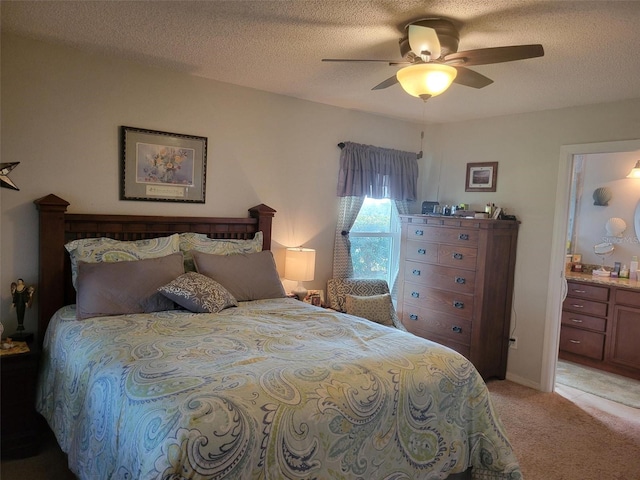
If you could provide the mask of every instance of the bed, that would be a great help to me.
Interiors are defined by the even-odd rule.
[[[390,327],[286,297],[273,280],[275,264],[271,255],[271,226],[275,211],[264,205],[250,209],[248,218],[155,217],[149,216],[68,214],[66,201],[51,194],[35,201],[40,217],[40,305],[39,328],[42,356],[36,405],[68,458],[69,467],[81,480],[117,479],[521,479],[519,464],[492,405],[486,386],[470,362],[450,349]],[[233,249],[213,253],[196,249],[124,262],[109,262],[104,252],[88,262],[82,255],[100,238],[109,245],[151,243],[158,252],[157,240],[177,235],[195,235],[207,247],[220,244]],[[196,272],[181,273],[161,288],[163,299],[180,302],[135,313],[114,313],[96,309],[95,293],[121,288],[123,296],[154,281],[164,283],[165,261],[172,265],[166,279],[176,275],[175,267],[189,270],[187,256],[193,261]],[[196,307],[173,289],[184,278],[212,281],[216,286],[213,307]],[[112,287],[115,268],[127,270],[122,283]],[[100,283],[106,274],[111,284]]]

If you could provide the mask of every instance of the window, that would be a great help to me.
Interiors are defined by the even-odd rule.
[[[370,278],[386,280],[390,287],[393,283],[393,279],[398,268],[398,261],[400,245],[400,223],[396,207],[390,199],[373,199],[367,197],[350,232],[351,252],[355,278]]]

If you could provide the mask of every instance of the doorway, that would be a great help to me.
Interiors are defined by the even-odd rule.
[[[569,145],[562,146],[560,151],[556,199],[557,207],[554,218],[550,272],[548,287],[543,360],[540,384],[542,391],[549,392],[554,390],[559,345],[561,312],[563,299],[566,293],[566,283],[564,275],[566,248],[569,221],[571,181],[575,156],[580,155],[625,152],[631,152],[640,150],[640,139],[622,141]]]

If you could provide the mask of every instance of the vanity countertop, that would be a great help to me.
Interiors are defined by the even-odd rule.
[[[601,277],[586,273],[566,272],[565,276],[567,280],[576,280],[596,284],[620,287],[638,290],[640,290],[640,281],[623,278]]]

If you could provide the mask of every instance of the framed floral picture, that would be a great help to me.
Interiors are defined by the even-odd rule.
[[[203,137],[121,126],[121,200],[142,200],[205,203],[207,138]]]
[[[489,162],[487,163],[467,163],[465,192],[496,192],[498,162]]]

